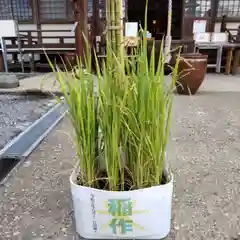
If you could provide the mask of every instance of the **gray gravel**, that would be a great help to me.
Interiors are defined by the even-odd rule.
[[[6,74],[5,72],[0,72],[0,76],[5,75],[3,76],[10,75],[14,75],[20,80],[24,79],[25,78],[31,77],[39,75],[42,75],[42,73],[35,72],[31,73],[23,73],[19,72]]]
[[[173,207],[173,229],[169,239],[210,239],[214,240],[233,239],[240,239],[240,134],[240,106],[238,103],[240,99],[239,93],[206,93],[191,97],[177,96],[174,109],[172,136],[168,151],[172,164],[175,176],[175,193]]]
[[[174,103],[173,125],[170,143],[168,147],[168,155],[173,168],[175,183],[173,205],[172,233],[166,239],[171,240],[229,240],[237,239],[240,232],[240,123],[240,93],[206,93],[191,97],[185,96],[177,96]],[[6,186],[0,187],[0,240],[45,240],[49,239],[60,240],[73,240],[75,235],[69,191],[69,175],[75,162],[75,153],[72,142],[65,133],[72,135],[72,131],[69,122],[65,119],[52,134],[48,137],[19,169],[15,173]]]
[[[42,115],[55,104],[55,99],[40,98],[33,96],[29,96],[9,95],[5,94],[0,96],[0,149],[2,149],[6,143],[17,135],[25,129]]]

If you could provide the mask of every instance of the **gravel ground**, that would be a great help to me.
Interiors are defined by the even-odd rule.
[[[175,102],[174,115],[174,125],[172,131],[172,140],[170,143],[168,152],[174,169],[176,183],[173,207],[173,230],[169,239],[213,239],[217,240],[230,239],[240,240],[240,234],[240,153],[240,107],[238,103],[240,99],[239,93],[216,93],[206,93],[191,97],[177,97]]]
[[[0,151],[6,143],[17,135],[21,132],[32,123],[36,120],[55,104],[55,99],[41,98],[34,96],[30,96],[10,95],[4,94],[0,96]]]
[[[2,75],[6,76],[7,75],[14,75],[20,80],[31,77],[39,75],[42,75],[42,73],[36,73],[38,72],[32,73],[12,73],[6,74],[5,72],[1,72],[3,73],[0,73],[0,77]]]
[[[166,240],[228,240],[239,239],[240,227],[240,147],[239,143],[240,137],[240,93],[221,93],[206,93],[191,97],[183,96],[177,96],[175,101],[173,119],[174,120],[168,154],[174,173],[175,185],[174,192],[172,230]],[[71,134],[72,129],[66,118],[51,135],[47,138],[29,158],[15,173],[5,186],[0,187],[0,240],[44,240],[48,239],[61,240],[73,240],[75,235],[72,220],[72,212],[69,194],[69,176],[74,162],[75,154],[72,143],[65,133]]]

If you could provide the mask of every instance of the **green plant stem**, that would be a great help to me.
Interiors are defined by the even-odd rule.
[[[90,187],[99,187],[99,176],[104,178],[106,182],[106,190],[115,191],[123,191],[128,183],[131,189],[139,189],[162,184],[162,176],[165,164],[165,154],[170,128],[173,98],[173,90],[177,79],[179,58],[173,71],[172,80],[170,87],[165,85],[164,66],[164,57],[163,42],[161,45],[159,59],[155,58],[156,45],[151,48],[150,62],[148,58],[147,29],[147,8],[148,0],[146,1],[145,22],[143,33],[143,40],[136,52],[137,56],[127,59],[123,44],[122,11],[122,0],[107,0],[107,26],[114,27],[107,30],[107,54],[105,63],[101,67],[95,53],[95,58],[98,86],[94,91],[94,81],[91,66],[92,61],[90,47],[87,47],[84,60],[86,64],[84,69],[82,65],[82,58],[78,62],[78,76],[72,73],[68,76],[50,63],[53,70],[57,70],[57,79],[69,108],[69,112],[76,137],[76,148],[80,163],[79,184]]]

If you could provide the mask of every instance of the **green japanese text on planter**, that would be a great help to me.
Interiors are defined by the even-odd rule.
[[[73,200],[77,232],[83,237],[87,239],[130,239],[134,238],[141,239],[161,239],[167,236],[170,231],[171,221],[171,213],[173,186],[173,179],[169,182],[163,185],[130,191],[124,191],[120,192],[116,191],[106,191],[77,185],[76,182],[79,171],[79,166],[77,166],[70,178],[72,198]]]

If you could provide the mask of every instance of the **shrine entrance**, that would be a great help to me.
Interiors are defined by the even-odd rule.
[[[149,0],[148,9],[148,18],[147,27],[148,31],[153,35],[151,36],[157,40],[161,40],[166,33],[167,29],[168,7],[168,0]],[[127,20],[130,22],[138,22],[143,28],[144,26],[145,4],[146,0],[128,0],[127,7]],[[180,0],[178,1],[173,1],[172,10],[172,35],[173,39],[181,39],[182,22],[183,6],[183,2]]]

